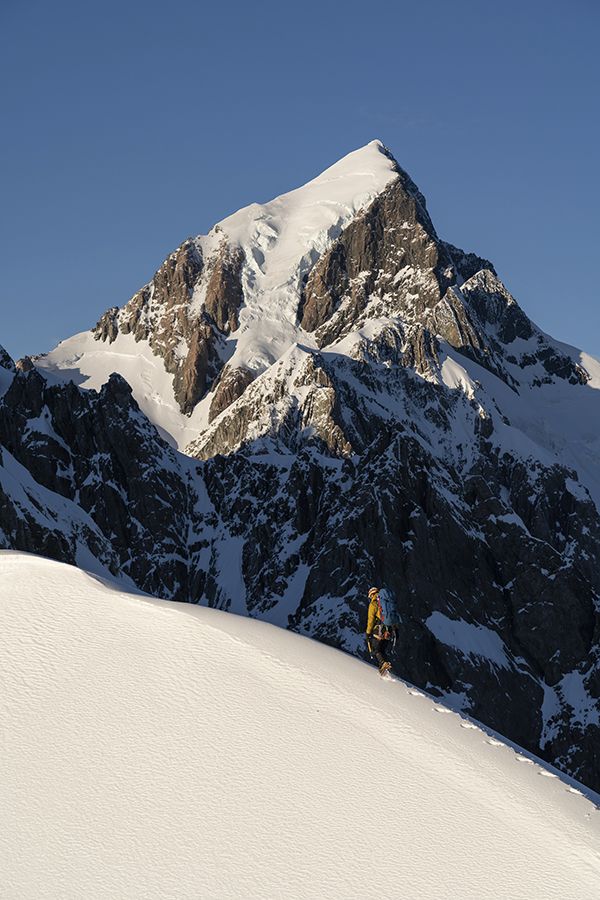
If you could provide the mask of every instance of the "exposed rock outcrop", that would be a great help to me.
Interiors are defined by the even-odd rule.
[[[244,391],[253,380],[254,376],[250,370],[244,367],[234,367],[226,365],[222,370],[218,380],[214,387],[214,396],[211,402],[208,419],[210,423],[242,395]]]
[[[34,364],[30,356],[26,356],[16,361],[15,366],[16,370],[25,373],[31,372],[34,368]]]
[[[182,412],[190,414],[198,402],[203,397],[219,369],[219,355],[215,347],[215,338],[213,330],[207,322],[198,322],[191,333],[185,356],[180,363],[175,365],[175,375],[173,385],[174,394]]]
[[[238,313],[243,301],[243,291],[241,281],[241,273],[244,260],[243,252],[238,248],[233,250],[224,241],[217,257],[213,263],[206,288],[205,305],[206,312],[211,318],[219,331],[225,334],[236,331],[239,326]]]
[[[205,261],[199,243],[188,239],[163,263],[151,282],[135,295],[123,309],[112,308],[100,318],[95,330],[96,340],[114,342],[120,333],[133,335],[136,341],[147,341],[154,354],[162,358],[166,371],[174,375],[174,394],[182,412],[190,414],[214,381],[223,365],[219,349],[223,337],[238,328],[238,313],[243,301],[241,274],[244,258],[240,248],[230,248],[224,240],[215,258]],[[196,290],[205,297],[197,309],[192,309],[191,301]]]
[[[5,536],[5,546],[44,554],[71,563],[95,558],[110,571],[129,577],[133,583],[155,594],[190,599],[190,571],[188,555],[187,520],[189,499],[186,472],[179,469],[175,455],[141,413],[131,395],[131,389],[121,376],[113,375],[99,394],[81,390],[72,383],[62,386],[50,386],[36,370],[16,376],[0,404],[0,446],[4,455],[0,476],[3,493],[0,526]],[[17,470],[25,480],[21,489],[12,488]]]
[[[9,371],[15,371],[15,364],[14,362],[6,350],[0,344],[0,367]]]
[[[425,201],[406,174],[402,173],[371,205],[347,227],[314,267],[308,277],[300,302],[299,319],[301,326],[308,331],[315,331],[318,343],[322,347],[342,337],[352,328],[360,327],[368,308],[368,316],[377,316],[382,309],[386,314],[403,315],[410,321],[439,301],[447,286],[456,280],[456,272],[446,245],[439,241],[425,207]]]

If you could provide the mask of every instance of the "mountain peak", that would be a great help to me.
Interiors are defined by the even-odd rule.
[[[362,149],[371,148],[371,151],[376,150],[379,154],[383,155],[397,164],[397,161],[394,156],[390,149],[379,139],[374,139],[365,145]]]
[[[382,190],[399,171],[399,165],[391,153],[380,140],[376,139],[346,154],[305,185],[300,190],[315,184],[331,184],[332,180],[340,178],[346,180],[349,186],[354,178],[358,187],[362,186],[364,179],[370,175]]]
[[[285,217],[289,232],[289,219],[292,215],[306,234],[311,229],[331,231],[332,226],[342,227],[349,218],[375,198],[401,172],[397,162],[380,140],[375,140],[343,156],[315,177],[299,187],[276,197],[272,200],[261,204],[255,203],[245,207],[218,223],[218,229],[225,232],[233,240],[239,239],[239,230],[247,228],[250,223],[267,218],[281,220]]]

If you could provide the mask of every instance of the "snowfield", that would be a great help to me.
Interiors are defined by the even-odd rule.
[[[78,898],[394,898],[597,898],[600,894],[600,798],[557,777],[556,773],[405,684],[380,680],[374,669],[342,653],[267,624],[213,610],[128,594],[78,569],[30,555],[7,551],[0,553],[2,744],[0,798],[0,881],[5,899]]]

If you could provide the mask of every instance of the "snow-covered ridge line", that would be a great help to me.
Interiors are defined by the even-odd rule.
[[[442,883],[445,897],[468,900],[526,896],[530,900],[595,900],[600,872],[600,799],[493,736],[407,684],[381,681],[373,668],[323,645],[256,621],[188,605],[171,604],[122,592],[110,583],[69,566],[25,554],[1,552],[0,557],[0,673],[5,706],[4,791],[0,812],[0,878],[9,895],[25,899],[144,896],[148,898],[266,897],[380,896],[380,884],[363,855],[376,833],[378,855],[386,860],[386,878],[410,896],[437,898]],[[373,770],[385,790],[385,802],[373,804]]]

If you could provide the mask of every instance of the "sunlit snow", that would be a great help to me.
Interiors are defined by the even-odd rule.
[[[596,900],[600,881],[600,798],[406,684],[381,680],[373,667],[321,644],[258,621],[186,604],[167,603],[117,591],[111,584],[67,565],[5,550],[0,555],[0,686],[3,706],[2,777],[0,784],[0,880],[3,896],[23,900],[214,898],[344,898],[408,897],[483,900],[500,897],[533,900]]]

